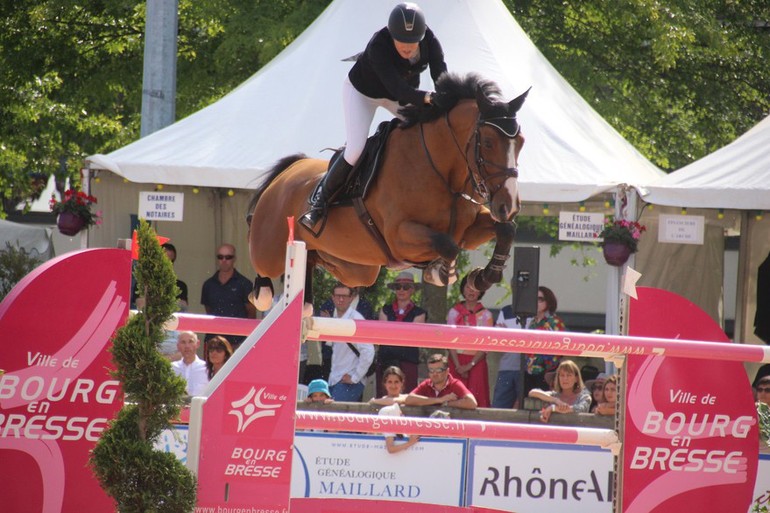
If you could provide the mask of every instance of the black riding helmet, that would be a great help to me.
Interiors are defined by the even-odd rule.
[[[404,43],[419,43],[423,38],[426,31],[426,26],[425,17],[421,9],[416,3],[406,2],[397,5],[391,12],[388,23],[388,28],[390,33],[394,40]]]

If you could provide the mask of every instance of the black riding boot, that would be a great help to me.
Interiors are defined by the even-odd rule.
[[[342,154],[330,167],[318,192],[311,199],[310,210],[300,217],[300,223],[307,228],[311,230],[325,215],[328,203],[332,196],[344,185],[353,166],[348,163]]]

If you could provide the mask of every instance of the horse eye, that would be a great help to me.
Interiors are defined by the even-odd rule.
[[[485,149],[492,149],[494,146],[494,141],[492,138],[486,137],[483,141],[483,145]]]

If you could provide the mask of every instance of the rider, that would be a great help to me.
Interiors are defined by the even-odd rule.
[[[424,14],[417,4],[407,2],[397,5],[391,12],[387,26],[375,33],[349,73],[343,85],[343,101],[346,129],[346,148],[341,156],[330,164],[325,180],[318,194],[312,196],[310,210],[299,219],[303,226],[311,230],[324,215],[329,199],[344,185],[351,170],[363,152],[369,129],[377,107],[384,107],[396,117],[400,105],[430,105],[435,102],[433,93],[419,89],[420,73],[429,66],[432,77],[435,83],[441,74],[447,71],[442,48],[438,40],[426,25]]]

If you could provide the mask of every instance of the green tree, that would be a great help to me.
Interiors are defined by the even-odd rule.
[[[185,397],[185,381],[173,373],[170,363],[160,355],[158,348],[164,337],[163,326],[176,309],[176,298],[178,291],[172,264],[161,248],[150,225],[142,220],[138,229],[139,259],[134,273],[138,288],[146,299],[144,308],[119,329],[113,340],[112,354],[116,368],[114,375],[121,382],[126,398],[126,404],[98,441],[92,453],[91,462],[95,473],[105,491],[114,498],[121,513],[179,513],[193,510],[196,499],[196,481],[194,476],[174,454],[155,450],[153,444],[162,431],[170,426],[170,421],[178,416]]]
[[[664,170],[675,170],[727,144],[767,115],[770,108],[770,71],[765,64],[770,54],[770,27],[766,1],[714,2],[707,0],[673,0],[665,3],[640,0],[557,2],[542,0],[504,0],[517,20],[542,52],[556,68],[601,115],[645,156]]]
[[[0,219],[13,212],[18,203],[37,199],[49,176],[55,175],[58,191],[63,193],[67,179],[77,188],[84,158],[90,154],[110,152],[138,138],[141,100],[145,10],[145,1],[119,0],[108,2],[100,0],[7,0],[0,3],[0,157]],[[184,117],[215,101],[245,80],[289,44],[328,5],[328,0],[228,0],[179,0],[177,84],[177,117]]]

